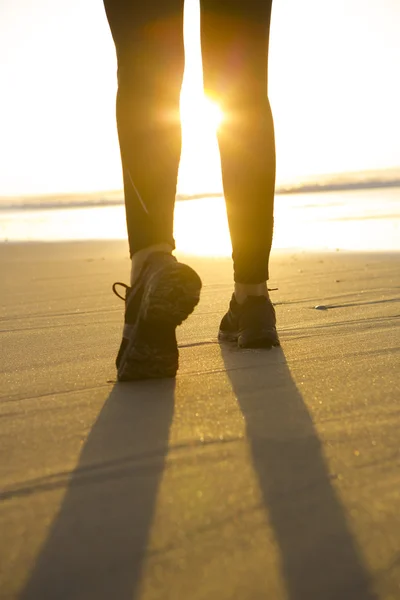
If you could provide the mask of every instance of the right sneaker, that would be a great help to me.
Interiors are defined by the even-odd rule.
[[[116,362],[119,381],[130,381],[146,379],[175,377],[179,364],[179,358],[175,330],[193,311],[199,301],[201,286],[201,280],[195,271],[187,265],[178,262],[173,255],[163,252],[153,252],[145,262],[137,280],[132,287],[119,283],[113,285],[113,292],[125,301],[125,322],[123,336]],[[126,289],[125,298],[116,291],[118,284]]]
[[[274,307],[269,298],[262,296],[249,296],[243,304],[239,304],[233,294],[230,303],[229,309],[221,321],[218,338],[222,341],[236,341],[240,348],[269,348],[280,345],[279,339],[276,329],[276,316]]]

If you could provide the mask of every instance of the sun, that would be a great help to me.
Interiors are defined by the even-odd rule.
[[[182,149],[177,188],[179,194],[222,193],[222,180],[219,149],[217,138],[217,131],[224,119],[224,114],[220,106],[198,89],[183,88],[180,116],[182,128]]]
[[[224,113],[219,105],[204,94],[192,93],[186,93],[182,96],[181,113],[181,119],[182,125],[185,131],[193,133],[197,131],[204,134],[207,132],[215,133],[217,131],[224,119]]]
[[[204,97],[204,114],[205,120],[213,129],[217,130],[220,126],[223,120],[224,115],[222,110],[218,104],[207,97]]]

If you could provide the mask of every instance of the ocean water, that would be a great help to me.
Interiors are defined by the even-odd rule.
[[[291,249],[400,250],[400,187],[383,188],[284,194],[277,194],[275,200],[275,218],[274,249]],[[103,239],[126,239],[126,228],[122,192],[63,196],[59,198],[2,199],[0,206],[0,241],[7,242],[86,240]],[[175,237],[178,250],[185,253],[212,256],[230,256],[231,250],[224,200],[221,196],[212,196],[177,201],[175,209]]]

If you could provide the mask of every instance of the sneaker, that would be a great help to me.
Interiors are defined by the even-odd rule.
[[[119,381],[130,381],[142,379],[175,377],[179,364],[178,350],[175,330],[193,311],[199,301],[201,286],[201,281],[196,272],[187,265],[180,263],[171,254],[162,252],[153,252],[145,262],[138,279],[132,287],[118,282],[113,285],[113,291],[117,296],[125,301],[125,321],[123,337],[116,361]],[[125,298],[117,290],[117,286],[125,287]]]
[[[275,310],[269,298],[262,296],[249,296],[243,304],[239,304],[233,294],[230,303],[229,309],[221,321],[218,338],[222,341],[237,341],[239,348],[269,348],[280,345],[279,339],[276,329],[276,319]]]

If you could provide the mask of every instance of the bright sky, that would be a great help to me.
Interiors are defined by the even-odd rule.
[[[121,188],[121,173],[115,123],[116,64],[114,49],[101,0],[0,0],[0,195],[112,189]],[[400,62],[400,4],[399,0],[338,0],[331,2],[316,0],[275,0],[272,19],[270,55],[270,96],[275,119],[278,157],[278,182],[313,174],[383,168],[400,165],[400,135],[398,70]],[[185,140],[178,192],[219,191],[221,185],[217,149],[210,116],[199,119],[200,60],[197,30],[198,0],[187,0],[187,71],[182,104]]]

